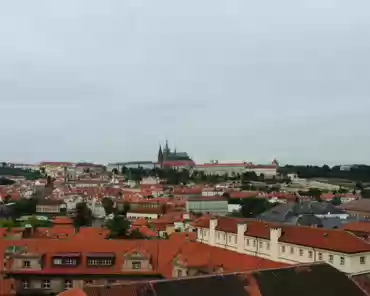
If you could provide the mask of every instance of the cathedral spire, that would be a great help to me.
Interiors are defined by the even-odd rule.
[[[159,146],[158,157],[158,163],[162,163],[163,161],[163,153],[161,145]]]
[[[166,140],[165,147],[164,151],[165,149],[165,153],[169,153],[170,152],[168,142],[168,140]]]

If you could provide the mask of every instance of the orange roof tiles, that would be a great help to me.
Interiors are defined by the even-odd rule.
[[[370,252],[370,244],[367,242],[344,230],[315,228],[302,226],[296,226],[281,224],[264,222],[252,219],[235,218],[219,217],[216,230],[233,233],[237,233],[237,223],[246,223],[247,227],[245,234],[247,236],[269,239],[270,237],[270,228],[282,228],[282,233],[279,241],[292,244],[306,246],[321,249],[332,250],[345,253]],[[209,228],[209,219],[201,220],[196,223],[197,227]]]

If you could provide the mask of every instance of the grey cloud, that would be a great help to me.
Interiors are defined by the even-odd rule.
[[[186,150],[199,161],[214,159],[242,159],[266,163],[276,156],[284,163],[369,162],[370,139],[368,134],[370,103],[369,79],[370,75],[370,3],[364,0],[292,0],[274,1],[214,0],[194,1],[144,0],[126,1],[110,0],[102,2],[97,0],[33,1],[19,0],[0,3],[0,102],[1,110],[0,123],[4,128],[0,149],[1,159],[37,162],[43,159],[104,161],[155,158],[159,142],[167,138],[179,149]]]

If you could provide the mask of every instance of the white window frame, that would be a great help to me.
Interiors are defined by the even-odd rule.
[[[73,288],[73,284],[72,280],[64,280],[64,289],[67,290]]]
[[[141,269],[141,265],[142,266],[140,261],[136,261],[132,262],[132,269],[138,270]]]
[[[361,256],[360,259],[360,264],[366,264],[366,257],[365,256]]]
[[[50,280],[43,280],[42,287],[44,289],[50,289],[51,288],[51,284]]]
[[[31,268],[31,262],[28,260],[23,260],[22,266],[24,267],[22,268]]]
[[[22,283],[23,289],[29,289],[30,288],[30,284],[29,280],[23,280]]]

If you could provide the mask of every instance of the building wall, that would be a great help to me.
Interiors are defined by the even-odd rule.
[[[244,235],[247,225],[243,224],[238,225],[238,233],[227,233],[216,230],[217,220],[210,220],[210,229],[202,228],[198,228],[198,241],[204,243],[214,246],[231,250],[241,253],[264,258],[279,262],[290,264],[320,262],[325,262],[346,273],[352,274],[370,272],[370,252],[354,254],[347,254],[334,251],[308,247],[306,246],[289,244],[279,241],[281,234],[281,228],[270,229],[270,239],[265,239],[253,237],[249,237]]]
[[[128,212],[127,214],[127,218],[130,219],[134,219],[143,218],[151,220],[153,219],[157,219],[159,216],[158,214],[148,213],[140,213],[132,212]]]
[[[193,211],[191,212],[202,213],[212,213],[216,214],[225,215],[228,213],[228,204],[227,200],[208,201],[204,200],[194,201],[196,200],[189,200],[187,201],[186,202],[186,209],[188,212]]]

